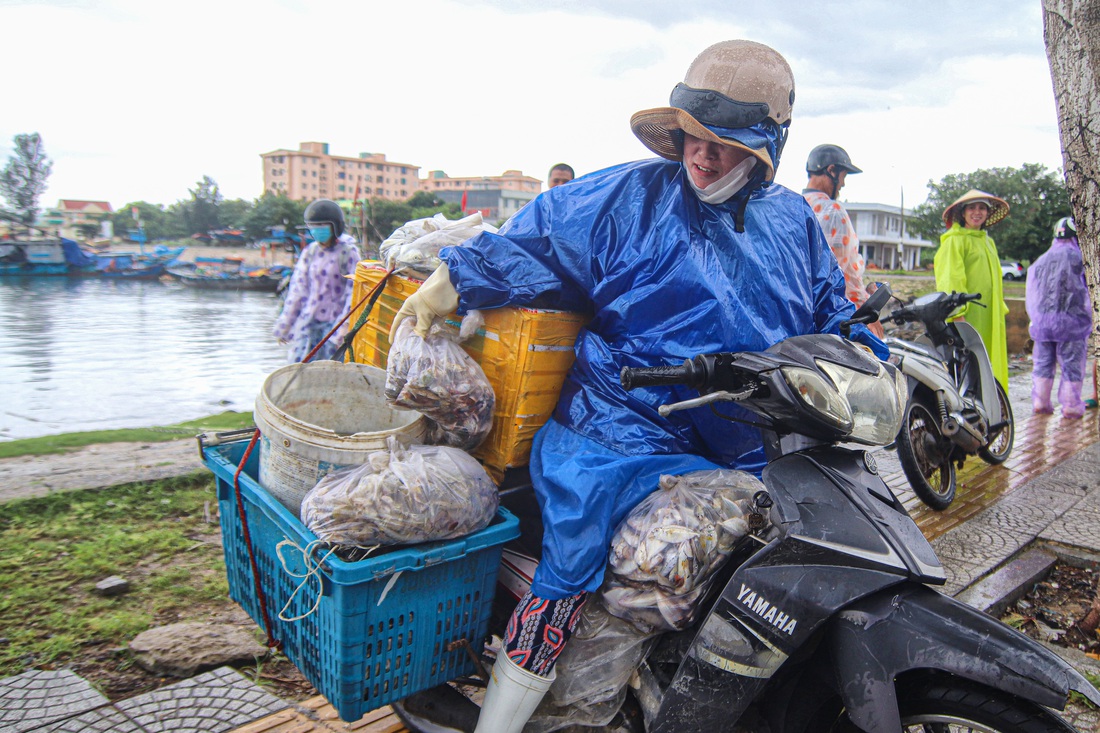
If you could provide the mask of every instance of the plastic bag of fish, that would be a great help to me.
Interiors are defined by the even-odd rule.
[[[495,399],[493,389],[480,366],[458,343],[452,329],[437,319],[426,340],[413,331],[415,319],[409,318],[400,323],[388,355],[385,395],[388,403],[395,407],[417,410],[429,420],[429,428],[424,442],[437,445],[445,445],[471,451],[483,441],[492,427],[492,416]]]
[[[524,729],[524,733],[547,733],[576,726],[598,728],[609,724],[622,707],[630,679],[657,641],[659,634],[640,631],[630,623],[611,615],[598,596],[587,600],[573,635],[565,646],[555,666],[556,680]]]
[[[429,218],[410,221],[393,232],[379,247],[380,255],[388,269],[412,269],[422,273],[432,273],[440,263],[439,252],[442,247],[458,245],[484,231],[495,233],[498,229],[483,222],[482,216],[479,212],[457,220],[448,220],[441,213]]]
[[[749,517],[753,510],[753,496],[765,488],[757,478],[743,471],[720,469],[659,478],[659,489],[642,501],[618,526],[612,538],[608,576],[600,592],[611,613],[634,623],[641,629],[679,630],[693,622],[699,599],[705,595],[715,572],[724,564],[735,547],[750,534]]]
[[[386,450],[371,453],[363,465],[337,471],[324,476],[303,499],[301,510],[302,521],[321,540],[334,545],[357,547],[402,544],[457,538],[482,529],[495,517],[499,501],[496,487],[479,463],[463,451],[443,446],[413,445],[405,448],[395,437],[389,437]]]

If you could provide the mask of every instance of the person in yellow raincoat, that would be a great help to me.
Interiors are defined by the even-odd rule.
[[[1005,317],[1008,312],[1003,295],[1002,271],[995,243],[985,230],[1008,216],[1009,207],[1006,201],[983,191],[971,189],[946,208],[943,214],[943,220],[948,229],[941,237],[934,263],[937,290],[948,293],[953,291],[982,294],[980,301],[967,304],[961,316],[979,332],[988,353],[994,375],[1008,392],[1008,371]]]

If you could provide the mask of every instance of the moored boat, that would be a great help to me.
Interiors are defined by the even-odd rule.
[[[177,260],[184,248],[167,248],[158,246],[153,253],[95,251],[81,247],[76,241],[64,238],[39,237],[33,238],[24,237],[0,241],[0,276],[44,276],[103,277],[125,279],[156,279],[164,274],[168,265]]]
[[[267,267],[249,268],[245,267],[243,258],[235,257],[211,258],[199,257],[192,263],[181,263],[167,268],[167,274],[188,287],[223,290],[242,290],[268,292],[276,292],[283,279],[290,274],[293,268],[283,265],[275,265]]]

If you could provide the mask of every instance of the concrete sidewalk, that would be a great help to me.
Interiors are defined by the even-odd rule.
[[[1100,561],[1100,411],[1090,409],[1081,421],[1064,421],[1056,415],[1031,415],[1029,374],[1019,374],[1010,379],[1010,396],[1018,428],[1013,454],[1003,466],[987,466],[978,459],[969,460],[958,478],[957,498],[948,510],[937,513],[926,508],[911,491],[892,450],[875,454],[882,475],[932,542],[949,575],[945,591],[983,610],[995,610],[1014,594],[1028,589],[1053,553]],[[73,673],[32,671],[0,681],[0,730],[14,733],[78,731],[109,733],[154,733],[162,731],[205,733],[324,733],[349,730],[359,733],[397,733],[405,729],[386,707],[354,723],[343,723],[321,696],[297,705],[275,698],[231,669],[222,668],[140,696],[111,703]],[[1100,731],[1100,712],[1076,709],[1068,718],[1079,731]],[[1100,675],[1100,663],[1067,653],[1073,664]],[[1044,548],[1041,556],[1030,551],[1038,546]]]

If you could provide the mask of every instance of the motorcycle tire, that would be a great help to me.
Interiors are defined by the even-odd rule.
[[[903,731],[972,731],[976,733],[1075,733],[1075,729],[1060,717],[1041,706],[997,690],[983,687],[978,684],[953,678],[948,680],[932,679],[898,691]]]
[[[1077,733],[1076,729],[1049,710],[1023,699],[961,679],[937,676],[898,689],[898,704],[903,733],[964,733]],[[828,711],[802,733],[861,733],[844,711],[835,712],[837,708],[834,702],[831,715]]]
[[[936,511],[942,511],[950,506],[956,494],[956,473],[947,440],[941,432],[935,411],[923,399],[913,398],[907,406],[902,427],[896,440],[898,456],[904,472],[913,490],[924,503]]]
[[[998,380],[996,387],[1002,415],[1008,424],[994,436],[987,445],[978,450],[978,455],[982,460],[991,465],[1000,465],[1007,459],[1013,449],[1015,430],[1014,419],[1009,398]]]

